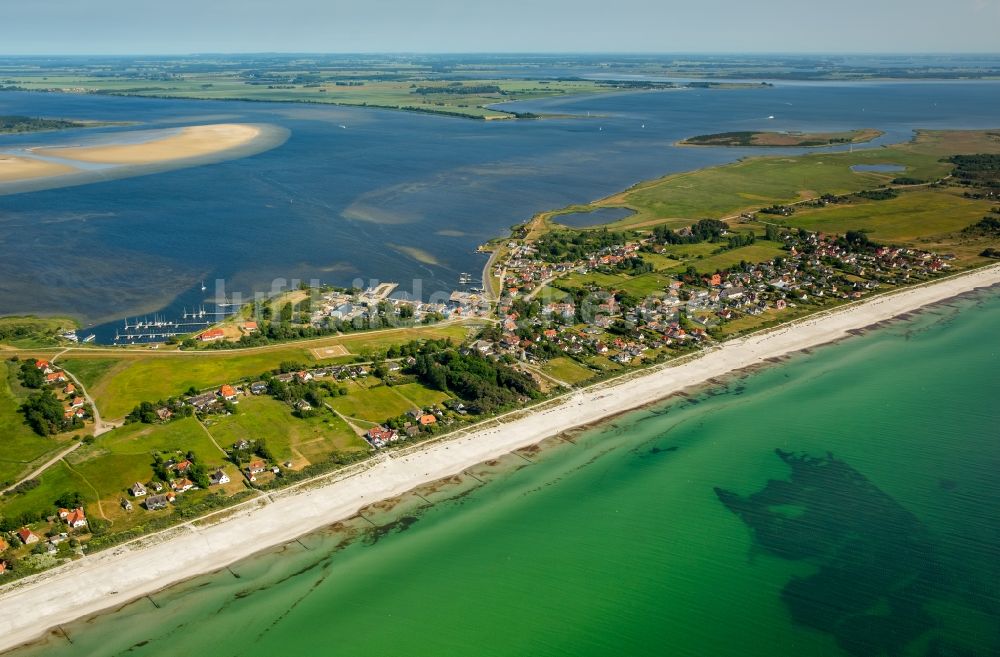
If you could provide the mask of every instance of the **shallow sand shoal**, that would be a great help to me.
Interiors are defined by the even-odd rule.
[[[352,515],[366,505],[401,495],[414,487],[455,475],[472,466],[570,430],[661,400],[679,391],[729,373],[762,364],[768,360],[846,337],[851,332],[981,287],[1000,285],[1000,264],[888,295],[880,296],[769,331],[731,340],[683,364],[664,365],[572,392],[528,412],[514,412],[481,428],[395,456],[387,454],[330,482],[272,493],[273,502],[241,507],[217,523],[205,526],[189,525],[96,554],[0,590],[0,651],[41,637],[48,628],[113,607],[194,576],[218,570],[236,561]]]
[[[80,171],[76,168],[65,164],[54,163],[27,157],[0,154],[0,182],[9,182],[37,178],[41,178],[69,174]]]
[[[261,128],[253,125],[239,124],[215,124],[182,128],[177,134],[149,141],[131,144],[118,144],[45,148],[35,149],[38,154],[89,163],[132,165],[154,164],[193,157],[205,156],[243,146],[251,142],[261,134]]]

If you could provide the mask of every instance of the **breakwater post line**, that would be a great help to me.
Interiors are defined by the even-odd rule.
[[[358,512],[358,516],[366,521],[374,527],[378,528],[378,525],[371,520],[365,516],[360,512]]]
[[[463,471],[463,474],[465,474],[480,482],[480,483],[485,485],[486,482],[475,475],[467,471]]]
[[[312,549],[307,546],[298,538],[296,538],[295,541],[297,543],[307,551],[311,551]]]
[[[154,599],[149,595],[145,597],[152,603],[155,608],[159,609],[162,607],[157,603],[156,603]]]
[[[531,464],[535,463],[534,462],[526,457],[522,454],[516,451],[512,452],[512,453],[518,456],[527,462]]]

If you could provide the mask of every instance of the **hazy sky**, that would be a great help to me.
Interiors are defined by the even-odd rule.
[[[0,54],[84,53],[160,53],[278,51],[307,52],[539,52],[560,51],[677,52],[991,52],[1000,51],[1000,0],[597,0],[204,0],[0,0]]]

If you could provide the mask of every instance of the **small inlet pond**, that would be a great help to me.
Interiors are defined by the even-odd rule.
[[[553,217],[553,221],[559,224],[574,228],[583,228],[597,226],[620,220],[632,215],[636,212],[628,208],[620,207],[609,207],[607,208],[598,208],[588,212],[576,212]]]
[[[859,172],[893,173],[897,173],[905,171],[906,167],[902,165],[894,164],[871,164],[869,165],[855,165],[851,166],[852,171]]]

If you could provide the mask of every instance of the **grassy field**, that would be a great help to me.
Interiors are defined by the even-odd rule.
[[[682,267],[693,266],[700,274],[708,274],[713,273],[717,270],[726,270],[743,261],[754,263],[767,261],[784,253],[778,244],[764,241],[736,249],[725,251],[721,253],[693,259],[684,263]]]
[[[85,507],[88,512],[97,501],[98,496],[83,477],[76,473],[63,461],[59,461],[44,472],[39,478],[40,484],[35,488],[23,494],[4,496],[0,502],[0,515],[7,517],[14,517],[26,512],[35,512],[53,514],[57,511],[53,501],[64,493],[76,491],[81,493],[85,501]]]
[[[413,408],[415,402],[408,399],[391,387],[378,384],[377,380],[370,380],[364,383],[353,382],[347,383],[348,395],[330,398],[329,402],[332,407],[345,416],[355,418],[374,423],[380,423],[390,418],[402,415]]]
[[[31,464],[44,461],[44,457],[66,446],[69,436],[51,437],[43,437],[38,435],[27,426],[18,408],[27,395],[27,391],[22,389],[16,377],[16,363],[0,362],[0,483],[14,480],[30,471]]]
[[[279,461],[291,460],[295,469],[323,460],[335,451],[367,451],[367,444],[352,431],[343,420],[324,408],[317,416],[303,419],[292,415],[292,409],[286,404],[266,396],[240,398],[237,414],[214,418],[205,422],[210,433],[223,448],[227,448],[242,439],[251,440],[263,439]]]
[[[430,389],[418,383],[409,383],[400,385],[393,385],[392,390],[414,403],[412,404],[417,407],[425,408],[443,403],[446,400],[451,396],[441,391]]]
[[[97,352],[84,349],[67,353],[61,361],[69,371],[77,372],[77,360],[82,360],[82,368],[90,378],[85,384],[103,415],[110,419],[124,417],[139,401],[152,401],[181,394],[190,387],[204,389],[250,377],[256,377],[286,361],[314,364],[319,362],[310,350],[319,345],[341,344],[354,354],[375,351],[415,339],[448,338],[458,341],[464,339],[470,329],[465,324],[452,324],[448,326],[393,329],[366,333],[357,333],[335,338],[246,350],[186,352],[122,351],[113,359],[106,358],[103,350],[96,359]],[[100,361],[116,360],[112,366]]]
[[[873,240],[896,243],[912,243],[923,237],[956,231],[975,223],[987,213],[992,204],[988,201],[963,198],[960,190],[940,189],[922,189],[918,191],[903,192],[898,198],[882,201],[867,201],[844,206],[836,205],[818,209],[804,209],[780,222],[786,225],[830,233],[842,234],[849,230],[866,229]]]
[[[637,297],[644,297],[660,292],[673,280],[672,276],[656,272],[643,273],[637,276],[630,276],[623,274],[610,274],[599,272],[575,273],[558,280],[556,284],[562,287],[573,288],[580,288],[589,285],[596,285],[602,288],[620,290]]]
[[[572,384],[580,383],[594,377],[595,372],[581,365],[572,359],[567,357],[561,357],[552,359],[544,364],[541,368],[543,372],[559,380]]]

